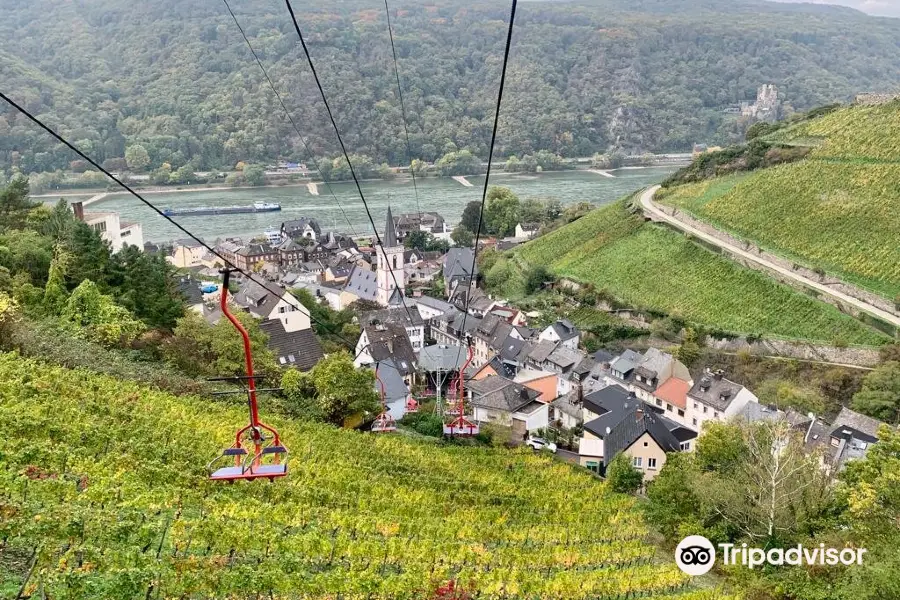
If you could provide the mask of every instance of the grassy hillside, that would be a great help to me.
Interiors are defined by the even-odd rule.
[[[478,598],[568,598],[632,596],[694,600],[721,598],[717,592],[693,592],[674,564],[658,564],[633,499],[611,493],[588,473],[524,451],[440,445],[397,436],[381,437],[274,419],[292,453],[288,479],[230,485],[206,481],[204,467],[244,420],[244,410],[160,393],[111,378],[44,365],[8,353],[0,356],[0,508],[0,597],[19,588],[35,550],[38,562],[26,592],[56,599],[209,598],[427,598],[451,578]]]
[[[900,105],[899,101],[883,106],[846,108],[775,133],[770,139],[782,143],[812,145],[814,149],[807,159],[794,163],[765,169],[738,178],[730,177],[672,188],[660,195],[660,201],[679,207],[728,231],[812,268],[818,268],[890,298],[900,299],[900,164]]]
[[[834,308],[786,286],[775,283],[763,274],[744,268],[692,242],[680,234],[658,226],[644,223],[642,217],[628,212],[623,201],[597,210],[574,223],[527,244],[517,251],[517,257],[529,265],[544,264],[559,275],[594,284],[633,306],[664,312],[712,327],[734,332],[772,335],[831,342],[838,340],[853,343],[877,343],[885,339],[882,335]]]

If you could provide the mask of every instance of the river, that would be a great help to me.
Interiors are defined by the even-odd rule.
[[[276,213],[172,217],[176,222],[208,241],[226,237],[250,238],[283,221],[306,216],[318,219],[323,229],[371,236],[371,227],[353,182],[332,184],[332,188],[346,216],[341,211],[325,185],[319,185],[319,196],[312,195],[305,186],[271,187],[217,191],[179,191],[145,195],[147,199],[159,207],[183,208],[217,205],[248,205],[258,201],[280,203],[283,209]],[[522,175],[506,174],[492,175],[490,184],[507,186],[522,198],[555,198],[565,205],[585,201],[598,205],[609,203],[632,191],[658,182],[674,171],[674,167],[611,170],[612,177],[585,171],[571,171]],[[363,191],[376,224],[381,231],[389,204],[394,212],[438,211],[451,225],[457,223],[466,204],[481,197],[484,176],[467,177],[474,187],[466,187],[449,178],[417,179],[418,204],[411,179],[362,182]],[[185,237],[178,230],[130,195],[116,194],[88,206],[87,211],[116,211],[123,221],[142,223],[144,241],[163,241]]]

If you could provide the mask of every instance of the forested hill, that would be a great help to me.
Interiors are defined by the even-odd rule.
[[[789,104],[798,110],[850,97],[858,91],[895,89],[900,82],[900,20],[870,18],[848,9],[734,0],[601,0],[582,3],[522,2],[519,7],[498,144],[500,157],[545,149],[572,157],[617,148],[627,152],[685,150],[695,141],[726,143],[741,135],[741,126],[722,109],[753,98],[760,83],[776,83]],[[140,142],[150,153],[151,168],[167,161],[175,168],[193,159],[195,168],[230,166],[240,160],[260,162],[283,158],[310,160],[287,122],[220,0],[135,2],[131,0],[0,0],[0,79],[4,91],[45,118],[99,160],[123,157],[126,146]],[[391,5],[415,157],[431,161],[456,148],[467,148],[486,158],[509,6],[498,0],[416,2],[403,0]],[[332,3],[315,0],[295,6],[349,149],[395,165],[407,160],[382,2],[373,0]],[[237,14],[317,156],[336,156],[339,151],[283,3],[273,0],[233,1]],[[15,164],[25,171],[63,169],[73,158],[7,107],[0,107],[0,169]]]

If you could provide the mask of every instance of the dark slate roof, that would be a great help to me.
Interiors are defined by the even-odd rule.
[[[851,436],[866,442],[876,442],[878,429],[882,423],[876,419],[861,414],[844,407],[843,407],[834,421],[832,427],[831,436],[833,437],[849,439]],[[850,432],[849,437],[845,432]]]
[[[713,373],[707,372],[696,382],[687,395],[693,399],[698,400],[720,411],[724,411],[743,388],[740,384],[735,383],[723,377],[720,372]]]
[[[498,375],[493,375],[481,380],[470,381],[467,386],[473,393],[473,404],[480,407],[511,412],[516,412],[530,404],[540,396],[540,392],[536,391]]]
[[[500,351],[500,357],[505,361],[516,361],[525,344],[525,341],[515,338],[510,335],[504,342],[503,346]]]
[[[591,412],[600,415],[610,412],[617,407],[622,406],[633,396],[629,391],[622,387],[617,385],[611,385],[588,394],[583,397],[583,406]]]
[[[467,360],[467,353],[463,350],[461,346],[455,345],[433,344],[435,345],[426,346],[420,351],[419,358],[419,366],[426,371],[452,371],[460,369]]]
[[[371,301],[376,301],[378,288],[376,273],[372,270],[356,266],[352,271],[347,281],[344,286],[344,290],[354,294],[360,298]]]
[[[416,303],[443,312],[445,312],[453,308],[453,305],[445,301],[427,296],[424,295],[416,299]]]
[[[449,281],[456,277],[466,277],[479,274],[477,264],[474,264],[474,254],[472,249],[468,248],[450,248],[448,252],[444,257],[443,272],[445,280]]]
[[[608,364],[614,359],[614,355],[606,351],[601,349],[596,351],[592,356],[595,362],[599,364]]]
[[[577,392],[573,390],[551,402],[551,406],[563,413],[579,420],[582,418],[582,404],[578,402],[578,396]]]
[[[409,393],[409,390],[400,373],[398,367],[392,359],[375,363],[375,371],[378,378],[384,384],[385,400],[388,403],[406,399]],[[381,387],[376,379],[375,386],[376,393],[381,394]]]
[[[282,223],[281,230],[288,234],[304,229],[305,229],[308,224],[315,232],[317,236],[320,235],[321,231],[320,227],[316,219],[303,217],[299,219],[286,221]]]
[[[369,325],[377,322],[384,323],[393,323],[402,325],[408,327],[422,326],[424,321],[418,311],[408,311],[404,308],[401,307],[397,308],[387,308],[380,310],[370,311],[359,315],[359,324],[362,326]]]
[[[183,276],[178,279],[177,285],[179,292],[189,306],[199,304],[203,302],[202,293],[200,289],[201,282],[188,276]]]
[[[560,346],[552,351],[546,360],[559,367],[564,371],[572,368],[582,361],[583,356],[580,352],[561,346]]]
[[[487,313],[483,318],[478,328],[478,333],[484,340],[490,340],[493,333],[499,324],[504,321],[492,313]]]
[[[269,317],[272,312],[285,292],[284,288],[275,284],[265,287],[253,280],[248,280],[233,297],[235,303],[247,309],[253,314],[265,319]],[[276,291],[280,291],[280,295],[273,294],[268,288],[271,288]]]
[[[400,245],[398,242],[395,227],[394,220],[392,216],[391,207],[388,205],[385,232],[383,242],[385,248],[396,247]]]
[[[631,406],[623,416],[622,420],[616,425],[604,439],[604,465],[608,465],[616,454],[628,448],[645,433],[648,433],[665,452],[674,452],[680,450],[680,442],[666,426],[664,418],[639,406]]]
[[[174,241],[174,246],[180,246],[188,248],[198,248],[203,246],[203,244],[191,238],[185,238]]]
[[[538,332],[531,328],[523,325],[514,326],[515,331],[525,340],[528,340],[534,338]]]
[[[366,350],[376,363],[393,359],[401,374],[404,376],[416,370],[416,357],[404,326],[391,323],[386,323],[379,325],[370,325],[363,327],[368,339],[369,344]]]
[[[573,323],[567,319],[561,319],[550,325],[556,333],[560,340],[561,341],[565,341],[571,339],[580,335],[580,333]]]
[[[556,348],[556,343],[548,340],[541,340],[535,345],[533,350],[529,353],[529,359],[535,363],[539,364],[544,362],[547,358]]]
[[[500,356],[501,355],[494,355],[488,363],[498,375],[500,375],[509,379],[513,379],[516,374],[516,368],[514,365],[504,362]]]
[[[488,346],[493,350],[499,352],[503,347],[512,330],[512,326],[505,322],[500,322],[495,328],[488,342]]]
[[[631,350],[625,350],[624,352],[612,361],[610,365],[611,371],[622,373],[627,377],[635,367],[643,359],[642,355]]]
[[[267,243],[251,243],[237,250],[236,254],[249,257],[260,256],[275,253],[277,250]]]
[[[268,319],[260,323],[260,329],[269,336],[268,346],[275,354],[280,364],[297,368],[302,371],[306,371],[312,368],[324,355],[322,348],[317,337],[311,329],[306,329],[294,332],[286,332],[283,325],[279,319]]]

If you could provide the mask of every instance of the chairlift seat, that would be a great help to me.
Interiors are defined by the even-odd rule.
[[[271,478],[282,477],[287,475],[287,463],[280,464],[270,464],[262,465],[245,469],[240,466],[221,467],[210,475],[211,480],[227,481],[244,480],[250,480],[260,478]]]

